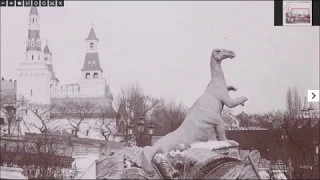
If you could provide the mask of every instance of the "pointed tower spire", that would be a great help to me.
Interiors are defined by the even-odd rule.
[[[48,43],[45,47],[43,52],[45,53],[43,54],[52,54],[48,46]]]
[[[34,60],[36,59],[38,60],[39,58],[35,56],[39,56],[39,53],[37,52],[41,52],[41,48],[40,29],[40,23],[39,21],[40,19],[37,8],[35,7],[31,7],[29,17],[29,18],[28,37],[26,46],[26,50],[27,52],[31,52],[31,51],[33,52],[28,54],[30,54],[30,60]]]
[[[304,104],[302,110],[305,111],[309,109],[307,101],[307,99],[308,98],[304,97]]]
[[[93,23],[87,39],[85,40],[98,40],[98,38],[96,36],[93,26],[94,25]]]
[[[100,65],[99,57],[98,52],[98,39],[94,31],[93,27],[91,27],[88,38],[86,38],[87,50],[87,52],[85,58],[83,67],[82,72],[86,72],[84,76],[86,76],[83,78],[97,78],[102,77],[102,73],[103,71]]]
[[[38,16],[38,12],[37,8],[33,6],[32,8],[31,6],[30,13],[29,15],[31,16],[32,15]]]
[[[315,107],[314,103],[310,102],[309,110],[314,110],[315,108]]]

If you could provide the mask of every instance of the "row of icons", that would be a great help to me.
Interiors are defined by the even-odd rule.
[[[13,7],[11,6],[16,6],[20,7],[25,6],[64,6],[64,0],[0,0],[0,6],[8,6],[6,5]]]

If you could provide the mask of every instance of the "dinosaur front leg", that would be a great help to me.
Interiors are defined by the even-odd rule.
[[[223,97],[222,96],[222,101],[228,108],[232,108],[237,106],[241,104],[243,106],[244,106],[244,102],[248,100],[248,98],[243,96],[242,97],[234,98],[236,99],[231,99],[228,93],[229,92],[225,93]]]
[[[236,87],[232,86],[227,86],[228,91],[237,91],[238,89]]]
[[[211,131],[212,131],[210,137],[209,136],[208,140],[213,141],[217,141],[217,137],[216,130],[214,127]]]
[[[223,123],[216,126],[216,131],[218,136],[217,136],[219,141],[224,141],[228,140],[226,137],[225,129],[225,125]]]
[[[227,140],[225,132],[224,120],[222,118],[219,114],[215,114],[209,118],[204,118],[202,121],[208,124],[212,125],[213,129],[210,130],[211,132],[208,138],[208,140],[216,140],[223,141]]]

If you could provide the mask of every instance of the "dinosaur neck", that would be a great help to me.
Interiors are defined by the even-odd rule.
[[[211,61],[210,68],[211,66],[211,82],[225,82],[225,79],[223,71],[221,65],[221,63],[218,63],[214,61]]]

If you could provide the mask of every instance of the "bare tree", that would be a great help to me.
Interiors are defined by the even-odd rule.
[[[66,100],[68,101],[64,101],[58,105],[58,109],[57,111],[62,115],[60,116],[66,118],[70,125],[74,131],[76,137],[80,131],[80,125],[87,122],[85,121],[93,118],[96,113],[97,105],[98,104],[86,101],[82,101]]]
[[[266,113],[257,114],[255,113],[249,115],[245,118],[239,118],[240,122],[240,126],[245,127],[259,127],[269,129],[281,129],[284,122],[284,114],[282,111],[278,110],[274,110]]]
[[[50,119],[51,121],[50,115],[57,107],[57,106],[53,104],[47,105],[48,104],[32,103],[27,103],[26,105],[26,109],[36,117],[31,119],[33,120],[31,121],[26,121],[25,123],[36,128],[37,129],[42,133],[47,133],[47,132],[54,124],[50,123]]]
[[[181,125],[185,118],[187,113],[187,108],[181,103],[177,103],[174,101],[172,101],[168,103],[166,103],[162,100],[160,106],[154,110],[152,114],[152,119],[154,123],[155,121],[155,133],[159,135],[164,135],[175,130]]]
[[[7,126],[8,124],[7,131],[8,129],[8,134],[11,134],[11,129],[12,123],[24,114],[23,109],[25,106],[27,102],[28,101],[24,99],[18,100],[16,102],[16,98],[14,96],[8,95],[1,95],[0,107],[0,111],[4,114],[5,118],[7,121]]]
[[[121,92],[118,96],[116,102],[116,107],[118,115],[117,116],[117,125],[119,128],[118,132],[122,133],[124,137],[125,142],[126,141],[130,138],[129,137],[127,129],[130,125],[137,124],[139,117],[149,118],[150,115],[153,110],[160,104],[160,100],[144,94],[141,88],[138,84],[134,84],[136,85],[131,85],[126,88],[122,88]],[[134,133],[136,133],[135,130]]]
[[[62,145],[61,141],[62,140],[55,136],[51,136],[50,138],[45,138],[41,135],[37,134],[36,136],[30,135],[26,136],[22,142],[16,142],[8,141],[1,145],[1,155],[0,164],[3,166],[14,167],[18,167],[23,169],[23,174],[30,179],[61,179],[67,176],[66,175],[63,169],[70,169],[73,160],[71,156],[65,153],[65,146]]]
[[[297,87],[295,86],[292,91],[294,92],[292,92],[293,96],[293,100],[294,114],[296,116],[298,115],[302,108],[302,100],[300,95],[299,94]]]
[[[105,139],[107,141],[112,134],[116,133],[117,130],[115,124],[113,124],[113,122],[115,119],[115,115],[111,114],[110,110],[111,109],[105,106],[100,106],[99,109],[99,113],[97,121],[96,120],[93,128],[101,134]]]
[[[292,117],[294,113],[293,112],[293,97],[291,87],[288,87],[286,95],[286,101],[287,115],[290,117]]]
[[[298,91],[297,87],[292,87],[294,88],[289,87],[287,91],[286,97],[286,101],[287,115],[289,118],[295,119],[299,112],[300,112],[301,108],[301,98],[298,92]]]

